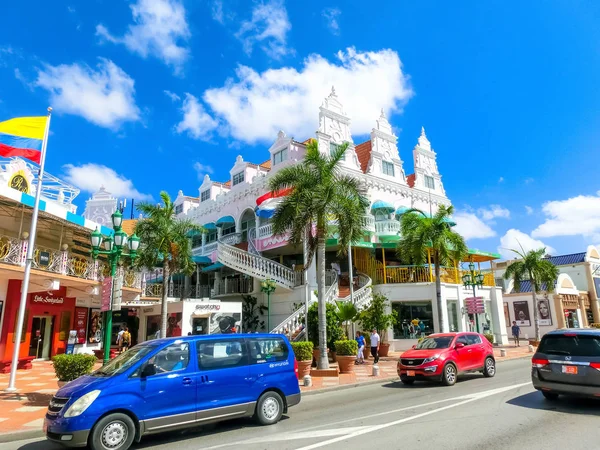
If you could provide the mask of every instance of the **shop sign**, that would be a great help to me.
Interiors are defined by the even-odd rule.
[[[195,306],[196,311],[219,311],[222,305],[218,304],[201,304]]]
[[[30,184],[26,174],[23,170],[19,170],[11,175],[10,179],[8,184],[10,188],[17,190],[23,193],[30,194]]]
[[[75,310],[75,324],[74,328],[76,329],[77,335],[77,340],[80,345],[85,343],[87,328],[88,312],[88,308],[76,307]]]
[[[101,311],[109,311],[111,308],[112,284],[112,277],[106,277],[102,283],[101,306]]]
[[[154,312],[154,308],[153,307],[151,308],[143,308],[142,311],[144,314],[150,314]]]
[[[114,279],[113,288],[112,301],[111,308],[113,311],[117,311],[121,310],[122,295],[123,277],[118,276]]]
[[[471,297],[465,299],[465,304],[468,314],[481,314],[485,313],[485,310],[483,297]]]
[[[64,302],[64,298],[62,297],[56,297],[48,295],[46,296],[36,294],[33,298],[33,302],[35,303],[56,304],[63,304]]]
[[[42,251],[40,252],[39,253],[39,263],[38,261],[39,266],[46,267],[50,264],[50,253],[48,252]]]

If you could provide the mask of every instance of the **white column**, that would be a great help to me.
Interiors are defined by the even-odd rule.
[[[504,314],[504,309],[502,291],[500,287],[491,287],[490,290],[491,308],[493,328],[494,330],[495,342],[499,345],[505,345],[509,344]]]

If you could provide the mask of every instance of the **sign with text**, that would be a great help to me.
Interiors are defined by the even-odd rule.
[[[101,311],[105,312],[111,310],[111,305],[112,289],[113,281],[112,277],[106,277],[102,283],[101,306]]]
[[[481,314],[485,313],[484,301],[483,297],[470,297],[465,299],[465,304],[468,314]]]
[[[75,318],[74,327],[76,330],[78,343],[81,344],[85,343],[87,332],[88,309],[84,307],[75,307]]]
[[[42,267],[47,267],[50,263],[50,254],[49,252],[41,251],[39,253],[39,266]]]
[[[41,295],[37,294],[33,296],[32,301],[35,303],[55,304],[63,304],[64,302],[64,298],[62,297],[55,297],[51,295]]]
[[[113,286],[112,301],[111,309],[114,311],[118,311],[121,310],[122,295],[123,279],[122,277],[118,276],[114,278]]]

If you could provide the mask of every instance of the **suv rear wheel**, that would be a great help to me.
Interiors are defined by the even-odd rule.
[[[448,363],[444,368],[442,378],[442,383],[447,386],[451,386],[455,384],[457,380],[457,370],[455,365],[451,363]]]
[[[492,377],[495,375],[496,371],[495,362],[493,358],[488,356],[485,360],[483,373],[485,377]]]
[[[125,450],[129,449],[133,442],[135,435],[135,425],[133,421],[128,415],[120,413],[114,413],[104,417],[97,422],[93,427],[89,442],[90,446],[92,450]]]

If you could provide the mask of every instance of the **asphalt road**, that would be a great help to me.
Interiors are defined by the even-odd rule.
[[[304,397],[300,405],[290,409],[289,415],[276,425],[267,427],[256,426],[251,420],[239,420],[212,426],[148,437],[133,449],[171,449],[175,446],[178,450],[215,449],[231,450],[242,448],[246,450],[270,449],[285,450],[388,448],[434,448],[470,450],[501,450],[598,448],[600,436],[598,417],[600,413],[600,401],[560,398],[558,402],[548,402],[530,386],[530,359],[521,359],[499,363],[496,377],[488,379],[476,374],[464,377],[453,387],[444,387],[432,384],[416,383],[412,386],[404,386],[398,382],[389,382]],[[0,444],[0,449],[39,450],[52,450],[61,448],[41,439]]]

